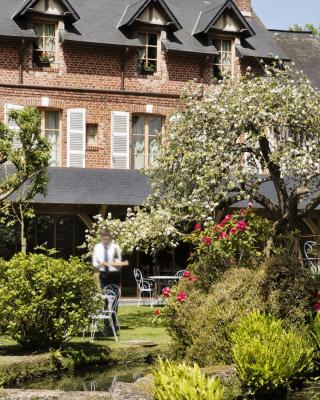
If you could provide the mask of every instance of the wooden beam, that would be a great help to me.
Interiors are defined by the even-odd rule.
[[[80,213],[76,215],[83,221],[83,222],[87,227],[90,231],[92,228],[93,223],[91,219],[88,215],[89,214],[82,213]]]
[[[320,233],[320,227],[316,224],[312,218],[308,217],[303,219],[304,222],[310,230],[312,234],[317,235],[319,235]]]
[[[108,208],[108,205],[102,205],[100,209],[100,215],[101,215],[103,219],[105,219]]]

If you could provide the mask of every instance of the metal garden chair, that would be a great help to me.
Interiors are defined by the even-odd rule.
[[[154,293],[155,287],[154,281],[150,279],[143,278],[143,276],[140,270],[136,268],[135,270],[134,268],[134,276],[137,284],[138,294],[138,306],[140,306],[141,302],[142,299],[144,305],[145,303],[145,295],[149,296],[150,302],[150,306],[152,306],[152,298]]]
[[[304,254],[309,266],[312,273],[312,274],[316,275],[320,275],[320,261],[319,257],[315,257],[314,248],[317,244],[316,242],[312,241],[306,241],[304,244]]]

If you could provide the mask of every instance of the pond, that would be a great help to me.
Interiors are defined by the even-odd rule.
[[[302,391],[293,392],[288,395],[288,400],[320,400],[320,383],[311,383],[305,387]]]
[[[131,365],[121,365],[111,369],[105,366],[93,367],[76,371],[64,372],[63,374],[55,375],[26,382],[26,381],[16,384],[14,388],[40,390],[49,390],[74,391],[110,391],[116,382],[132,383],[151,372],[151,365],[145,364],[133,364]]]

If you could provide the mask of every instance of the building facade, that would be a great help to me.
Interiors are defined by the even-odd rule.
[[[83,241],[85,228],[90,228],[94,214],[110,212],[117,216],[124,216],[127,207],[141,204],[149,191],[148,182],[139,172],[151,165],[157,153],[156,136],[165,129],[167,118],[179,108],[181,94],[202,84],[205,91],[226,75],[244,74],[249,66],[258,75],[262,70],[261,61],[270,62],[276,57],[289,61],[280,33],[268,31],[252,9],[251,0],[109,0],[0,0],[2,12],[0,18],[0,107],[5,122],[16,129],[8,114],[13,109],[29,106],[38,107],[42,117],[41,133],[51,142],[50,179],[47,197],[36,197],[36,206],[40,221],[32,231],[35,245],[45,242],[59,250],[64,257],[77,253],[77,246]]]

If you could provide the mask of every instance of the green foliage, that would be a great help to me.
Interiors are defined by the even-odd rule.
[[[255,309],[264,310],[264,305],[260,293],[260,286],[263,276],[262,271],[235,268],[226,271],[210,289],[209,293],[202,291],[202,278],[198,283],[191,282],[186,279],[181,280],[179,286],[172,291],[172,295],[168,300],[163,313],[168,329],[174,340],[175,346],[174,354],[184,358],[189,362],[196,362],[201,366],[206,366],[232,363],[231,346],[231,335],[242,318]],[[185,291],[187,295],[186,302],[182,304],[177,302],[175,297],[178,291]]]
[[[202,282],[206,284],[212,284],[219,273],[224,271],[232,266],[243,267],[256,267],[263,258],[266,243],[272,233],[272,225],[270,221],[257,215],[252,209],[246,209],[241,211],[226,215],[224,219],[218,224],[211,222],[205,224],[204,229],[201,229],[201,225],[197,224],[192,234],[186,236],[185,239],[192,244],[194,249],[193,258],[194,264],[190,267],[194,272],[202,277]]]
[[[310,325],[310,331],[312,342],[316,350],[316,356],[315,354],[317,370],[320,366],[320,313],[318,312],[315,317],[312,321]]]
[[[287,326],[297,326],[305,325],[306,317],[311,310],[311,294],[315,292],[320,285],[320,277],[312,275],[309,269],[302,265],[297,259],[286,254],[281,254],[268,258],[262,266],[264,272],[264,276],[261,288],[262,296],[267,312],[277,318],[284,320]]]
[[[313,195],[319,187],[319,169],[320,149],[318,144],[320,135],[320,93],[311,86],[310,82],[297,71],[293,78],[289,67],[282,68],[266,67],[264,76],[246,76],[224,81],[210,90],[203,96],[187,96],[176,118],[172,118],[166,131],[166,141],[154,166],[148,170],[153,190],[153,194],[150,203],[159,205],[165,209],[169,209],[183,221],[212,217],[212,213],[217,209],[223,209],[242,200],[254,200],[265,208],[275,223],[276,230],[285,233],[298,227],[304,217],[318,205],[320,197]],[[271,181],[277,189],[273,200],[258,188],[265,181]],[[269,176],[259,174],[259,168],[269,171]],[[303,200],[307,200],[307,206],[302,208],[298,206]],[[287,177],[294,177],[289,186],[286,181]],[[266,127],[272,127],[271,133]]]
[[[154,384],[153,393],[155,400],[179,400],[183,399],[188,400],[223,400],[224,396],[224,390],[219,380],[206,377],[197,365],[191,367],[184,364],[177,364],[166,361],[159,360],[157,367],[153,370]]]
[[[96,296],[97,292],[96,284],[88,266],[82,263],[76,258],[72,258],[68,261],[53,258],[43,255],[32,254],[28,255],[18,254],[9,261],[0,261],[0,329],[2,333],[7,335],[18,342],[26,349],[38,350],[42,349],[57,348],[63,343],[69,340],[71,336],[80,332],[87,324],[89,315],[93,312],[97,306]]]
[[[318,27],[315,26],[311,23],[306,23],[304,27],[300,26],[302,25],[295,24],[288,29],[291,31],[297,31],[299,32],[304,31],[308,31],[312,32],[313,35],[320,37],[320,23]]]
[[[308,375],[313,369],[313,354],[314,350],[306,339],[298,334],[284,328],[281,320],[253,311],[250,315],[243,319],[239,327],[232,335],[232,351],[235,364],[236,364],[238,376],[243,386],[248,388],[254,394],[275,391],[284,388],[290,381]]]

